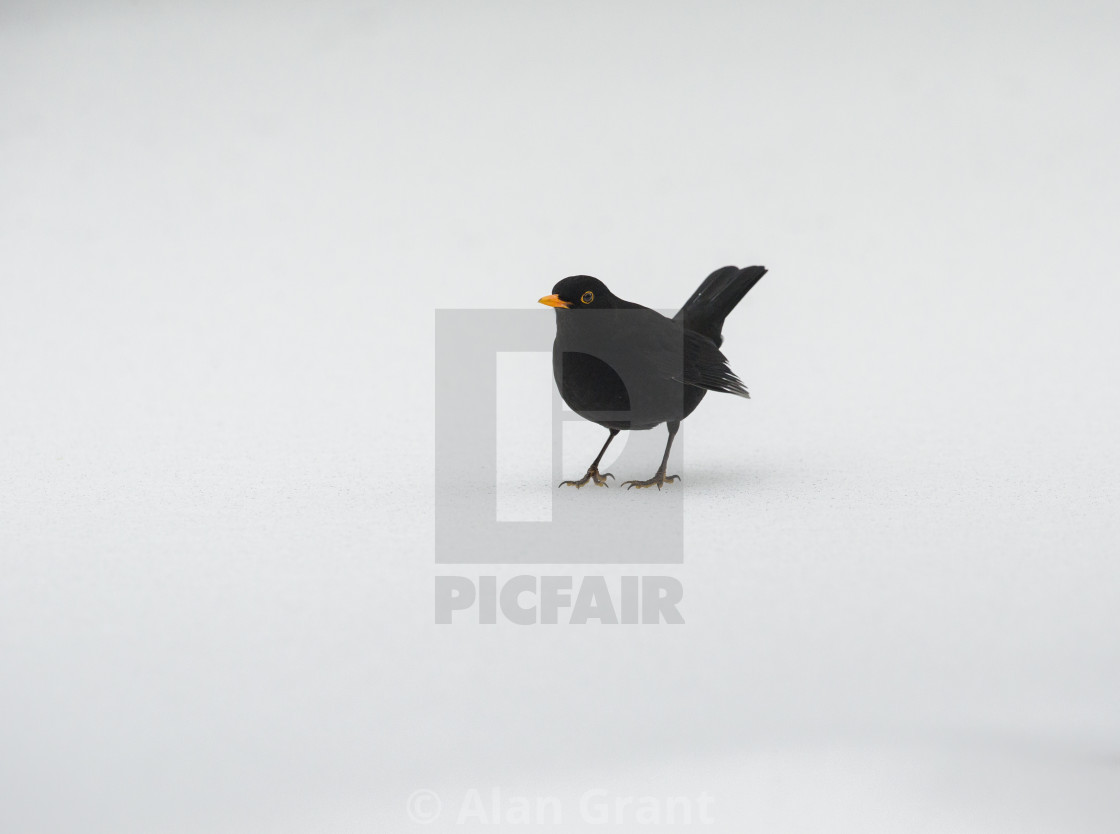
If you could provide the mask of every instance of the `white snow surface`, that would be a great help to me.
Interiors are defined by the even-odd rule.
[[[1091,2],[411,3],[7,3],[0,10],[0,828],[5,832],[329,832],[418,830],[405,804],[417,788],[438,791],[445,810],[431,830],[496,830],[454,818],[465,791],[559,798],[570,812],[555,830],[583,830],[576,799],[591,788],[632,796],[714,795],[714,830],[784,832],[1114,832],[1120,815],[1120,522],[1118,518],[1120,131],[1120,6]],[[549,573],[670,573],[684,583],[683,627],[433,625],[433,576],[540,573],[540,567],[436,566],[433,553],[434,309],[530,307],[566,274],[593,273],[620,295],[658,308],[678,306],[710,270],[728,263],[768,265],[770,272],[727,321],[724,349],[753,399],[709,395],[682,431],[687,550],[681,567],[548,567]],[[520,480],[507,454],[502,494],[537,502],[548,469],[528,460]],[[578,477],[604,437],[593,427],[568,436],[564,464]],[[659,494],[584,489],[558,501],[659,500]],[[525,377],[526,397],[548,390]]]

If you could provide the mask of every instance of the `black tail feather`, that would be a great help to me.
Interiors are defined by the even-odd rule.
[[[767,271],[765,267],[755,266],[740,269],[732,265],[714,271],[691,296],[673,319],[683,324],[685,328],[708,337],[718,346],[722,343],[722,327],[726,317]]]

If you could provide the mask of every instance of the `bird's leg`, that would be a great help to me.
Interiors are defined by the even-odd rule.
[[[667,422],[669,434],[662,461],[658,470],[651,479],[643,481],[632,480],[623,483],[628,489],[636,487],[641,488],[656,486],[660,490],[664,484],[680,480],[680,475],[665,476],[666,468],[672,444],[680,425],[679,421]]]
[[[558,486],[573,485],[580,488],[591,480],[598,486],[607,486],[606,478],[611,477],[615,477],[610,472],[600,476],[597,467],[610,443],[619,432],[619,429],[609,429],[610,433],[608,438],[598,455],[590,466],[583,478],[578,481],[564,481]]]

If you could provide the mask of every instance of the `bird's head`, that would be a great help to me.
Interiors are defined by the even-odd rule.
[[[560,309],[608,309],[614,307],[616,299],[604,283],[591,276],[582,275],[565,278],[553,286],[553,294],[539,299],[539,303]]]

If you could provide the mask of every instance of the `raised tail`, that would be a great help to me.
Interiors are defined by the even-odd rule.
[[[726,317],[767,271],[766,267],[754,266],[740,269],[731,265],[717,270],[707,277],[673,319],[682,323],[685,328],[708,337],[718,346],[722,344],[722,327]]]

